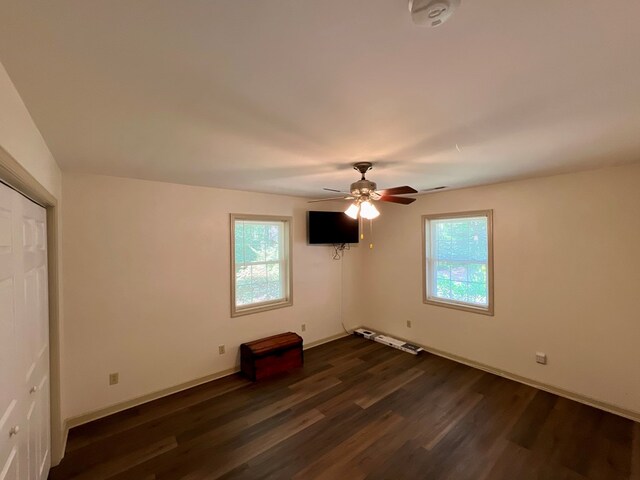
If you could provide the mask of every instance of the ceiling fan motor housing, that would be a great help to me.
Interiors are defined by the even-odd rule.
[[[358,162],[353,165],[354,170],[359,171],[362,176],[360,180],[351,184],[350,189],[351,195],[355,197],[358,200],[364,201],[374,197],[377,188],[377,184],[366,179],[365,174],[374,167],[371,162]]]
[[[353,196],[357,198],[362,197],[368,197],[375,192],[377,188],[377,184],[366,179],[362,179],[351,184],[350,191]]]

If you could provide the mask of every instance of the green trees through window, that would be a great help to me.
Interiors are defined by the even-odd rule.
[[[237,308],[273,303],[287,300],[289,296],[288,288],[289,282],[288,277],[288,220],[273,220],[265,218],[233,218],[233,249],[235,293],[234,303]]]
[[[454,214],[450,218],[442,217],[433,218],[425,217],[427,300],[436,300],[488,309],[490,301],[490,215],[458,216]]]

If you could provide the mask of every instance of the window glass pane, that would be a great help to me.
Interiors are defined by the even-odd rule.
[[[263,284],[267,284],[267,272],[266,265],[262,264],[253,264],[251,267],[251,281],[253,285]]]
[[[267,285],[265,282],[264,284],[260,284],[254,285],[253,292],[253,303],[257,303],[264,302],[269,300],[267,292],[268,292]]]
[[[236,305],[240,306],[247,305],[253,303],[252,289],[251,285],[242,285],[236,287]]]
[[[244,254],[244,262],[247,263],[251,263],[257,261],[257,253],[253,247],[247,243],[245,243],[244,246],[243,250]]]
[[[265,243],[266,261],[277,261],[281,259],[281,255],[283,236],[283,224],[272,224],[267,226],[266,233]]]
[[[465,265],[457,264],[453,264],[450,269],[451,273],[451,279],[455,281],[460,281],[464,282],[467,281],[467,269]]]
[[[482,284],[487,284],[487,264],[470,264],[467,266],[469,278],[469,281]]]
[[[269,264],[267,267],[267,272],[268,282],[271,283],[280,283],[280,265],[278,264]]]
[[[278,241],[270,241],[266,245],[265,251],[266,255],[266,261],[278,261],[280,258],[280,245]]]
[[[451,288],[452,282],[448,279],[438,280],[436,285],[435,296],[442,298],[451,298]]]
[[[243,222],[236,221],[235,224],[234,236],[235,242],[235,263],[244,263],[244,226]]]
[[[241,266],[236,268],[236,285],[251,285],[251,266]]]
[[[264,245],[265,229],[264,225],[260,225],[253,223],[247,223],[245,226],[245,262],[261,262],[265,260],[265,250]]]
[[[279,243],[280,241],[282,226],[282,224],[271,224],[273,225],[269,225],[268,232],[268,241],[274,243]]]
[[[429,243],[427,247],[428,289],[428,297],[478,306],[488,306],[488,221],[487,217],[436,219],[428,221]]]
[[[288,227],[286,221],[234,220],[234,246],[235,250],[234,261],[236,295],[235,304],[239,307],[286,299],[289,294],[284,290],[287,283],[287,266],[285,239],[285,231]]]
[[[450,280],[451,278],[451,273],[450,266],[445,262],[437,262],[436,265],[436,278],[439,280]]]
[[[269,299],[274,300],[283,298],[282,290],[282,286],[281,283],[269,283],[267,286],[267,295]]]

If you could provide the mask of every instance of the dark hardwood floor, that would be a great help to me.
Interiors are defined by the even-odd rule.
[[[235,375],[72,429],[63,463],[51,471],[50,479],[218,479],[433,479],[516,479],[640,479],[639,425],[629,420],[427,353],[417,357],[360,338],[349,337],[306,351],[304,370],[255,385]]]

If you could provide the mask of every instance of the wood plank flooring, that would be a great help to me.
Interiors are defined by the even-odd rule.
[[[357,337],[348,337],[305,351],[305,368],[289,375],[254,384],[234,375],[114,415],[71,430],[64,462],[52,470],[49,479],[233,479],[320,479],[335,480],[384,479],[525,480],[529,479],[604,480],[640,479],[640,430],[634,422],[434,355],[424,354],[417,357]]]

